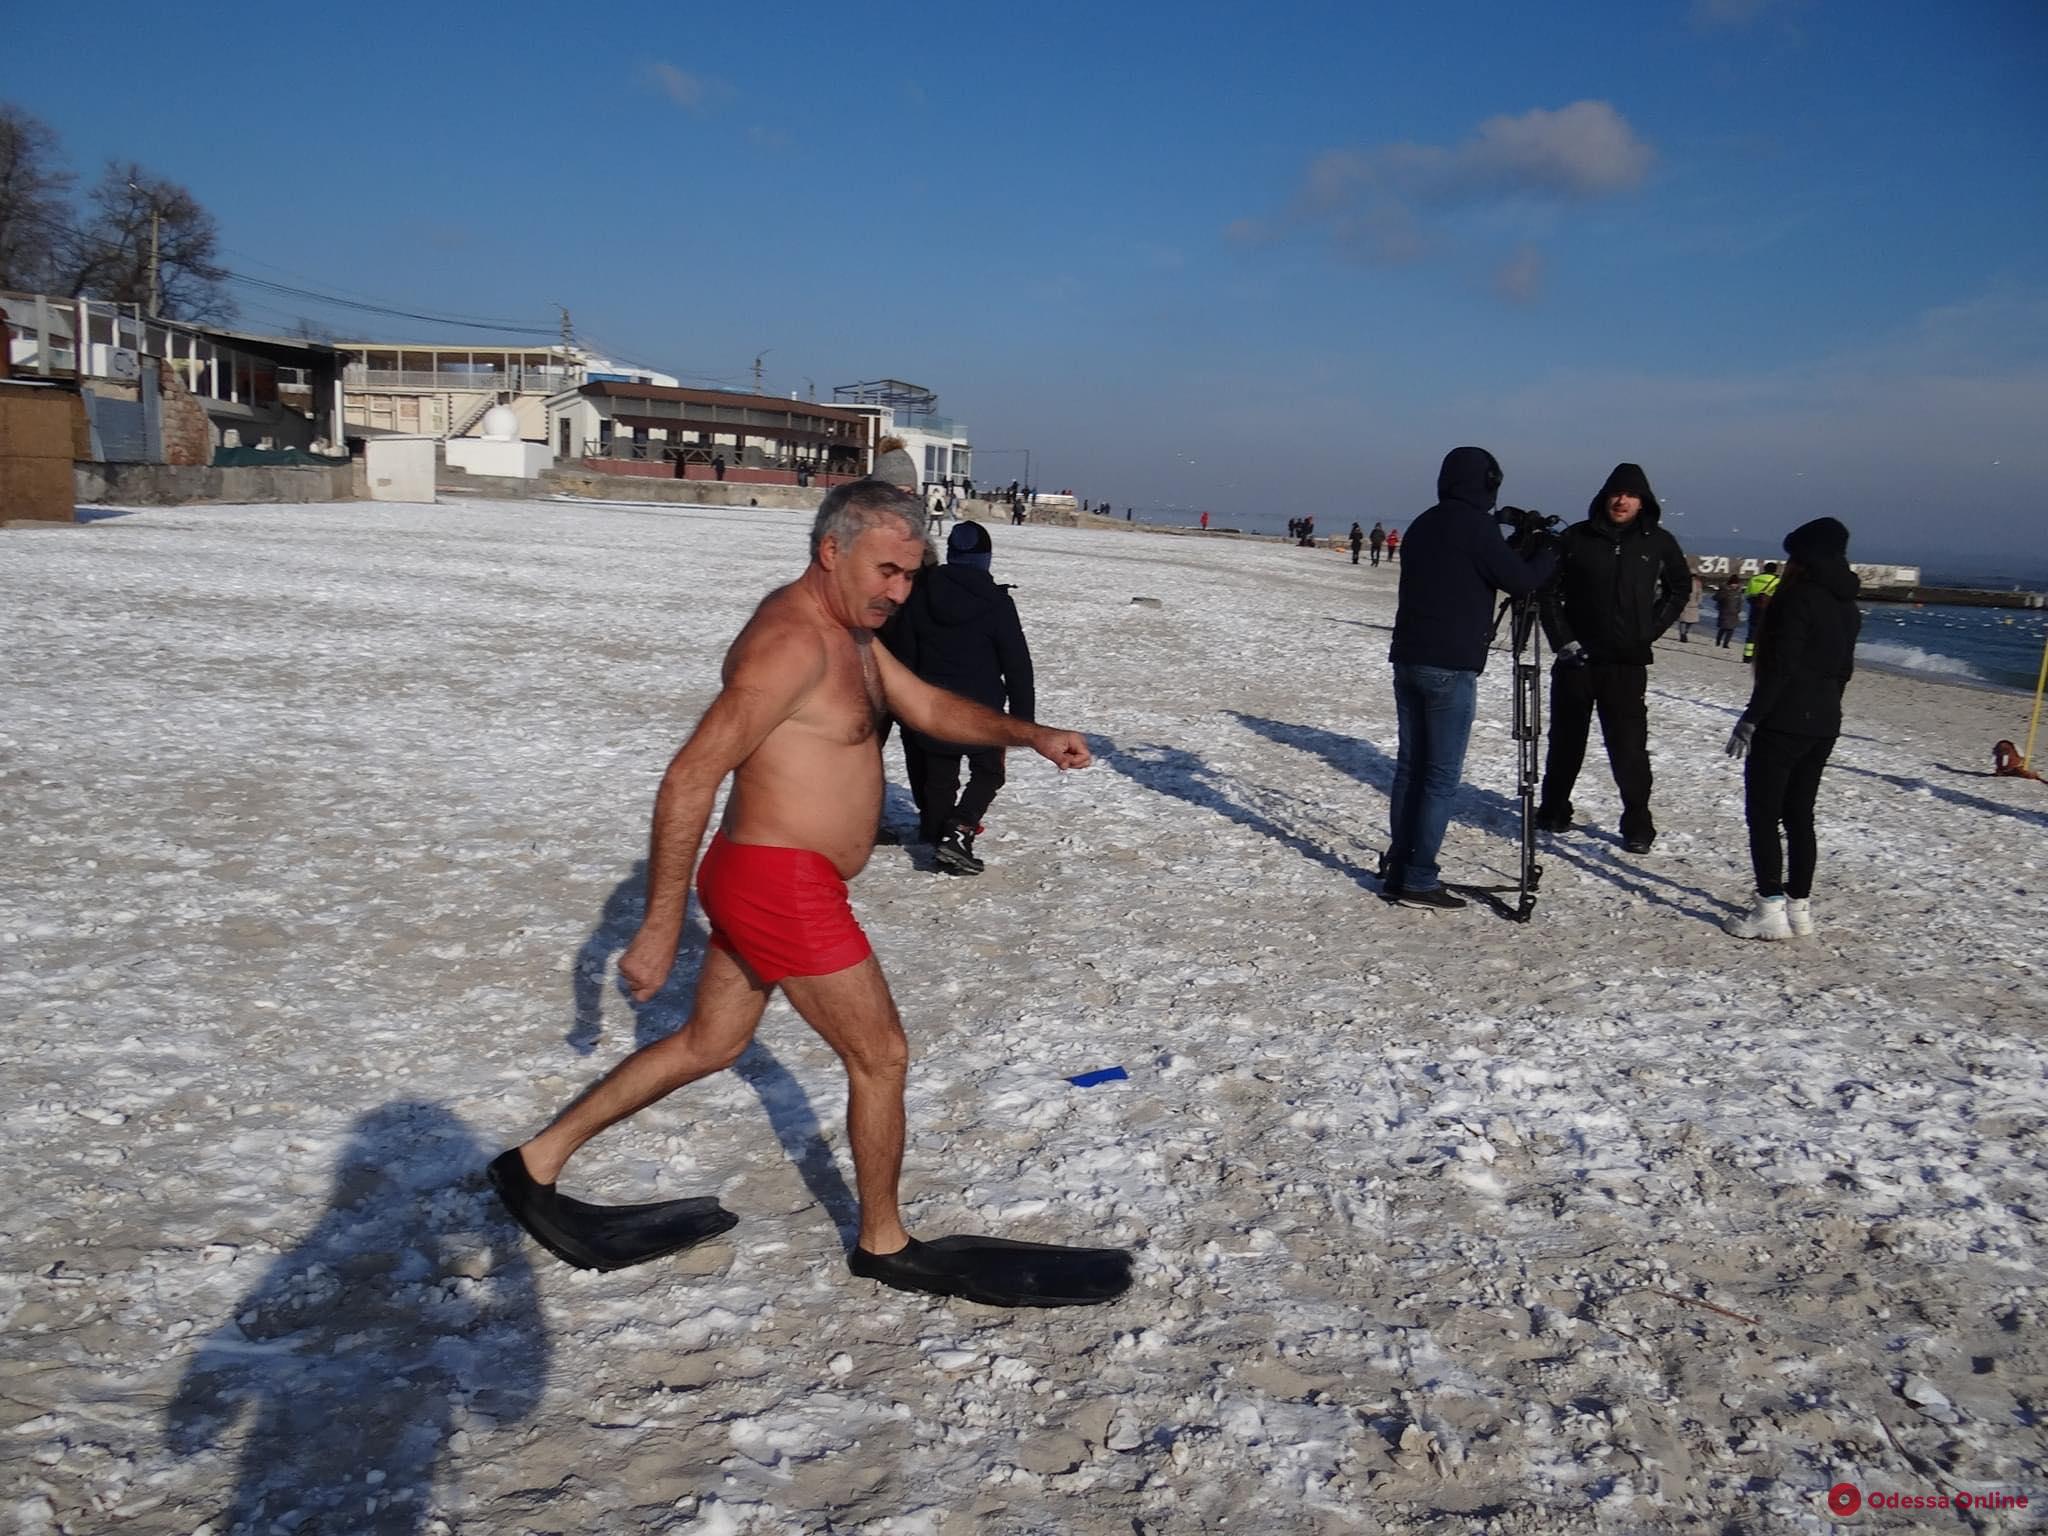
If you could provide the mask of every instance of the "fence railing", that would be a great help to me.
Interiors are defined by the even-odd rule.
[[[343,382],[346,388],[488,393],[501,391],[550,395],[580,383],[581,374],[561,370],[439,371],[374,369],[353,366],[345,370]]]

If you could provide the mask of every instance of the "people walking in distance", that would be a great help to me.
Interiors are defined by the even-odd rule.
[[[886,634],[890,649],[909,671],[928,683],[1028,723],[1036,710],[1032,660],[1013,598],[991,576],[992,540],[982,524],[965,520],[951,530],[946,563],[924,573]],[[990,805],[1006,779],[1005,758],[1001,747],[973,747],[937,739],[906,725],[903,734],[904,766],[918,811],[920,841],[933,845],[938,866],[951,874],[976,875],[985,869],[973,846]],[[963,758],[969,772],[964,794],[959,783]]]
[[[1728,648],[1741,622],[1744,603],[1743,583],[1738,576],[1730,575],[1716,590],[1713,598],[1716,609],[1716,648]]]
[[[1359,522],[1354,521],[1350,527],[1349,538],[1349,544],[1351,556],[1351,563],[1355,565],[1359,563],[1365,535]]]
[[[1654,641],[1674,623],[1688,598],[1691,576],[1678,541],[1661,526],[1661,509],[1640,466],[1618,464],[1590,503],[1588,518],[1563,532],[1557,575],[1544,592],[1540,612],[1555,654],[1548,747],[1537,819],[1542,830],[1562,833],[1573,823],[1571,796],[1582,766],[1592,719],[1597,709],[1612,774],[1622,801],[1620,833],[1628,852],[1648,853],[1656,836],[1650,805],[1652,778],[1647,739],[1647,669],[1654,659]]]
[[[715,479],[722,482],[726,479],[727,462],[723,454],[719,453],[714,455],[712,463]]]
[[[1399,528],[1387,530],[1386,545],[1386,556],[1389,564],[1397,563],[1402,540]]]
[[[1745,762],[1745,809],[1755,886],[1754,905],[1724,925],[1736,937],[1771,940],[1810,935],[1816,930],[1810,904],[1818,856],[1815,809],[1821,777],[1842,726],[1842,697],[1853,672],[1856,641],[1860,631],[1859,582],[1847,563],[1848,528],[1825,516],[1796,528],[1783,542],[1789,560],[1765,614],[1757,647],[1750,700],[1729,738],[1727,753]]]
[[[1781,580],[1778,562],[1769,561],[1746,583],[1745,592],[1748,602],[1748,622],[1743,649],[1743,660],[1746,664],[1753,663],[1760,629],[1766,612],[1779,586]]]
[[[1387,539],[1387,534],[1382,524],[1376,521],[1369,532],[1368,539],[1370,554],[1370,563],[1375,569],[1379,566],[1383,549]]]
[[[1679,613],[1677,624],[1679,642],[1688,643],[1690,629],[1700,621],[1703,589],[1702,581],[1696,574],[1691,576],[1688,596]]]
[[[1201,530],[1205,532],[1208,530],[1210,523],[1210,516],[1209,512],[1205,510],[1200,515],[1199,522]]]
[[[1379,869],[1383,896],[1408,907],[1450,910],[1467,904],[1443,887],[1439,862],[1475,714],[1479,673],[1485,664],[1493,628],[1495,592],[1526,594],[1537,590],[1555,569],[1555,555],[1546,547],[1525,558],[1507,546],[1491,513],[1503,478],[1499,464],[1487,450],[1467,446],[1448,453],[1437,476],[1438,502],[1412,524],[1410,558],[1401,571],[1394,632],[1390,650],[1400,749],[1390,797],[1390,843]]]

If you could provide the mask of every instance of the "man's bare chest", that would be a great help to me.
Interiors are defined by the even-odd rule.
[[[823,679],[799,712],[799,719],[818,735],[844,745],[858,745],[875,738],[886,712],[879,667],[873,653],[873,641],[849,639],[844,646],[835,646]]]

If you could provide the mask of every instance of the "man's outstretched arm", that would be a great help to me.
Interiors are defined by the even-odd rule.
[[[923,682],[879,645],[874,646],[888,709],[903,724],[931,738],[964,746],[1028,746],[1063,769],[1087,767],[1092,760],[1085,741],[1075,732],[1047,727],[1006,714]]]
[[[665,773],[654,805],[648,865],[646,907],[641,926],[618,964],[635,1001],[645,1002],[661,988],[672,968],[683,930],[692,873],[718,787],[794,711],[824,675],[825,647],[816,633],[792,627],[749,636],[729,658],[727,681]]]

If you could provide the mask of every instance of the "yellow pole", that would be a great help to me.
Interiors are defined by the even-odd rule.
[[[2036,694],[2022,764],[2026,768],[2033,769],[2033,750],[2041,714],[2044,689],[2048,689],[2048,637],[2044,637],[2043,660],[2037,683]]]

